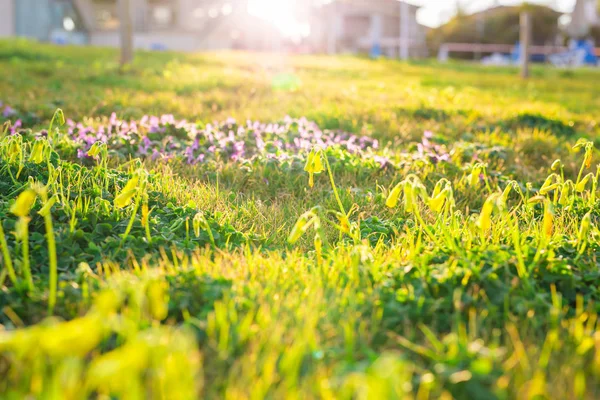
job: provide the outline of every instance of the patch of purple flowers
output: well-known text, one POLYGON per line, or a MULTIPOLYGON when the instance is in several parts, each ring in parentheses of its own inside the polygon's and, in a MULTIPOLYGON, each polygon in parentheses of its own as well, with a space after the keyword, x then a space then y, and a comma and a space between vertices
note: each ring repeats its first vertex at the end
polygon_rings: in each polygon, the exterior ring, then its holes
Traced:
POLYGON ((306 153, 315 146, 323 148, 338 146, 352 153, 360 153, 370 149, 378 149, 378 141, 364 136, 358 136, 343 132, 322 130, 314 123, 304 118, 294 119, 287 117, 281 122, 267 124, 256 121, 248 121, 244 124, 239 124, 231 118, 220 124, 208 124, 204 127, 184 120, 176 120, 172 115, 154 116, 145 116, 138 121, 129 121, 119 120, 114 113, 100 124, 87 124, 67 120, 68 135, 80 146, 78 156, 84 159, 94 143, 99 142, 106 143, 111 151, 115 151, 125 156, 145 157, 155 160, 162 159, 181 158, 191 165, 214 159, 237 161, 249 160, 258 155, 262 155, 268 158, 284 158, 292 154, 306 153))
POLYGON ((432 141, 434 134, 430 131, 425 131, 421 142, 417 146, 417 151, 419 156, 423 156, 428 158, 431 163, 436 164, 439 162, 448 162, 450 159, 450 155, 446 147, 442 145, 437 144, 432 141))
MULTIPOLYGON (((9 118, 17 114, 16 110, 8 105, 5 105, 3 109, 2 114, 4 118, 9 118)), ((1 108, 1 104, 0 106, 1 108)))
MULTIPOLYGON (((7 120, 18 115, 18 112, 11 106, 0 101, 0 112, 3 118, 7 120)), ((22 127, 22 120, 18 119, 13 123, 12 123, 9 129, 9 133, 13 134, 17 133, 22 127)))

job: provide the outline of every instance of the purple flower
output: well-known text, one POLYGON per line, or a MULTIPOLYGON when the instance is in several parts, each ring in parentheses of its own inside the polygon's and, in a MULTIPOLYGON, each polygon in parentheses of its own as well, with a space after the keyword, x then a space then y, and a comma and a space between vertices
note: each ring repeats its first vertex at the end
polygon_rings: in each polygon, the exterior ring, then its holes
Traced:
POLYGON ((17 133, 22 126, 22 122, 19 118, 10 128, 10 133, 13 134, 17 133))
POLYGON ((4 118, 8 118, 12 116, 16 115, 17 111, 8 105, 6 105, 2 113, 4 118))
MULTIPOLYGON (((176 157, 190 164, 194 164, 223 155, 234 161, 251 160, 257 155, 282 161, 288 160, 313 148, 325 149, 334 146, 360 156, 368 149, 377 149, 379 145, 377 141, 367 136, 360 136, 338 131, 321 130, 316 124, 303 118, 295 120, 287 116, 281 123, 262 123, 258 121, 248 121, 243 125, 238 125, 234 119, 230 118, 221 123, 207 124, 204 128, 184 120, 176 120, 172 114, 157 116, 144 116, 138 121, 123 121, 118 119, 114 112, 104 124, 86 126, 69 120, 69 135, 75 142, 79 143, 83 150, 89 149, 95 142, 100 141, 109 145, 112 149, 125 155, 167 160, 176 157), (164 133, 173 131, 177 129, 177 135, 160 137, 164 133), (148 132, 159 137, 153 141, 142 132, 148 132)), ((422 155, 442 157, 446 150, 425 139, 418 147, 422 155)), ((390 161, 379 155, 375 160, 384 168, 390 161)))
POLYGON ((138 150, 141 155, 147 155, 152 143, 148 137, 144 136, 142 140, 140 145, 138 146, 138 150))
POLYGON ((81 149, 77 149, 77 158, 82 159, 84 159, 88 157, 87 151, 85 151, 81 149))
POLYGON ((391 164, 389 158, 377 155, 376 154, 373 158, 375 162, 379 163, 381 168, 385 168, 389 165, 391 164))

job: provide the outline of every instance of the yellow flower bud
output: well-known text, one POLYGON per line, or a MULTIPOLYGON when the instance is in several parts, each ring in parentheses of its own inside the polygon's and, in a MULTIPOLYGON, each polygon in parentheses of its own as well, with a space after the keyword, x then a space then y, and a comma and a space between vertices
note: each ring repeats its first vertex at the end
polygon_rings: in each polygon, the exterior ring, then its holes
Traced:
POLYGON ((570 185, 566 184, 565 183, 562 187, 561 194, 559 200, 559 204, 563 206, 565 206, 569 204, 571 199, 570 198, 570 185))
POLYGON ((303 170, 309 173, 309 186, 312 188, 314 185, 314 174, 318 174, 324 171, 324 167, 322 161, 320 152, 313 149, 309 154, 305 166, 303 170))
POLYGON ((91 157, 95 157, 99 155, 102 147, 102 143, 101 142, 98 142, 94 143, 88 152, 87 155, 91 157))
POLYGON ((10 209, 10 212, 19 217, 24 217, 29 215, 31 209, 35 202, 37 195, 32 189, 28 189, 21 193, 15 202, 10 209))
POLYGON ((386 206, 390 208, 394 208, 397 204, 401 193, 403 184, 401 183, 400 183, 393 188, 388 197, 386 201, 386 206))
POLYGON ((405 212, 410 213, 412 213, 414 209, 414 200, 413 196, 414 190, 413 186, 409 183, 407 183, 404 188, 404 208, 405 212))
POLYGON ((584 177, 575 187, 575 190, 580 193, 584 191, 587 183, 590 179, 594 177, 594 173, 590 173, 584 177))
POLYGON ((473 187, 477 186, 479 182, 481 171, 482 171, 480 166, 476 165, 472 170, 470 176, 469 185, 473 187))
POLYGON ((554 171, 555 171, 563 167, 563 164, 561 160, 560 159, 556 159, 551 166, 551 170, 554 171))
POLYGON ((15 161, 21 154, 22 148, 21 149, 21 144, 19 140, 14 139, 9 142, 7 153, 8 151, 8 156, 9 160, 11 163, 15 161))
POLYGON ((138 191, 139 177, 136 175, 128 181, 128 182, 119 195, 115 198, 114 203, 115 207, 119 208, 123 208, 129 205, 131 201, 137 192, 138 191))
MULTIPOLYGON (((142 205, 142 209, 141 211, 142 213, 141 224, 144 229, 146 227, 148 223, 149 213, 149 208, 147 203, 145 203, 142 205)), ((195 235, 198 236, 198 235, 199 234, 195 235)))
POLYGON ((486 200, 482 208, 478 221, 478 225, 482 232, 482 233, 486 233, 491 227, 491 218, 495 202, 496 202, 496 194, 491 194, 486 200))
POLYGON ((587 241, 587 237, 591 227, 591 212, 588 212, 582 219, 579 231, 578 238, 579 243, 581 243, 585 241, 587 241))
POLYGON ((34 163, 38 164, 44 161, 44 155, 46 147, 46 142, 43 140, 37 140, 34 144, 30 154, 29 160, 33 162, 34 163))
POLYGON ((429 205, 432 210, 433 211, 437 213, 441 212, 443 208, 446 199, 447 193, 445 190, 444 191, 435 197, 430 199, 429 201, 429 205))
POLYGON ((554 212, 552 204, 548 199, 545 202, 544 208, 543 227, 543 231, 546 237, 549 238, 551 237, 553 232, 554 218, 554 212))
POLYGON ((147 295, 150 315, 151 315, 153 319, 160 321, 164 320, 168 314, 168 304, 169 300, 168 291, 168 287, 166 281, 160 280, 153 280, 148 284, 147 291, 147 295))
POLYGON ((590 168, 591 166, 593 156, 592 151, 590 151, 586 150, 584 161, 585 166, 586 168, 590 168))
POLYGON ((308 229, 310 227, 311 219, 315 216, 311 212, 307 212, 300 216, 293 228, 288 238, 288 243, 292 244, 296 243, 308 229))
POLYGON ((38 213, 42 216, 46 216, 50 214, 51 210, 51 209, 57 201, 58 199, 57 194, 49 199, 38 213))

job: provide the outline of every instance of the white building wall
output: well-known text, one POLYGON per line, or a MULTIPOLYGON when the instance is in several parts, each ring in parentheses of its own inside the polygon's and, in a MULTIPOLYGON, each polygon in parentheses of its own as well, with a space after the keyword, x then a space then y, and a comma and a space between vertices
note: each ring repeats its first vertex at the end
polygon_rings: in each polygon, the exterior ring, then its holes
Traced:
POLYGON ((15 6, 14 2, 17 0, 0 0, 0 37, 14 36, 16 34, 15 29, 15 6))
POLYGON ((371 21, 370 34, 369 34, 372 45, 379 44, 381 39, 383 35, 383 18, 381 14, 375 13, 370 16, 371 21))

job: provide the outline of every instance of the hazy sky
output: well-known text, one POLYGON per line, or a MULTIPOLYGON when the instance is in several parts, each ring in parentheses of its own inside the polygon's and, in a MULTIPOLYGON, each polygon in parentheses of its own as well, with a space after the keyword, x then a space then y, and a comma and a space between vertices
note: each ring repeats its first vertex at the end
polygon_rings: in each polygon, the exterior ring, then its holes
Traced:
MULTIPOLYGON (((429 26, 437 26, 445 22, 453 15, 456 10, 456 0, 408 0, 409 3, 423 6, 418 15, 420 23, 429 26)), ((523 2, 522 0, 460 0, 461 5, 466 11, 471 12, 482 10, 496 4, 504 5, 519 4, 523 2)), ((547 5, 561 11, 568 12, 572 10, 576 0, 527 0, 531 3, 537 3, 547 5)))

